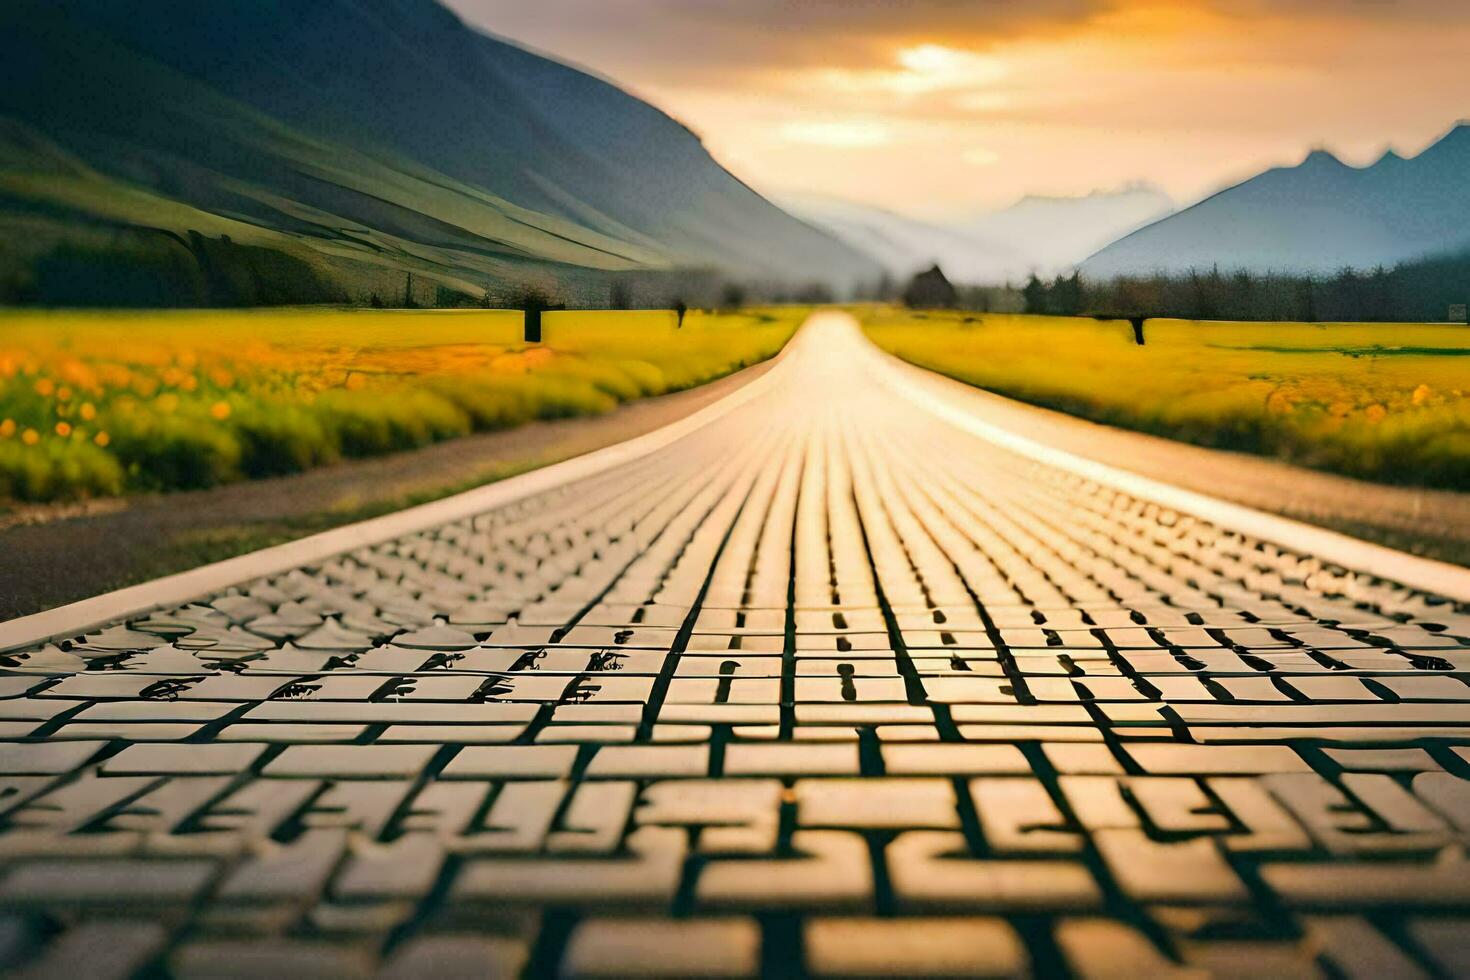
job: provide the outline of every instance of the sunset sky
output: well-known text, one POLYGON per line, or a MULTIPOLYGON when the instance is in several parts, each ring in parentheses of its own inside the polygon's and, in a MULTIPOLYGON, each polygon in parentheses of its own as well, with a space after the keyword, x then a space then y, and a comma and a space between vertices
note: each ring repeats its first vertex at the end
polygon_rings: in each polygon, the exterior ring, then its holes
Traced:
POLYGON ((1296 163, 1313 146, 1328 146, 1351 163, 1368 163, 1387 147, 1414 154, 1470 110, 1470 3, 1454 0, 811 0, 449 0, 470 23, 605 74, 696 129, 719 160, 762 191, 820 193, 871 203, 926 217, 959 218, 1029 193, 1076 194, 1148 180, 1184 203, 1272 164, 1296 163))

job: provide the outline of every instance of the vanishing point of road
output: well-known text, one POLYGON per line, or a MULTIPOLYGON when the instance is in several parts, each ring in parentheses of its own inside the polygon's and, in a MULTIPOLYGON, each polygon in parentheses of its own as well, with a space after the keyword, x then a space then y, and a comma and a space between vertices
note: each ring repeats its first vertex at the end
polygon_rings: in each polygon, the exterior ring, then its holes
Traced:
POLYGON ((1077 458, 1004 428, 955 387, 875 351, 847 317, 823 313, 806 326, 770 372, 684 420, 635 440, 434 504, 1 625, 0 629, 0 969, 38 976, 962 975, 967 976, 1434 976, 1470 974, 1470 573, 1292 523, 1077 458))

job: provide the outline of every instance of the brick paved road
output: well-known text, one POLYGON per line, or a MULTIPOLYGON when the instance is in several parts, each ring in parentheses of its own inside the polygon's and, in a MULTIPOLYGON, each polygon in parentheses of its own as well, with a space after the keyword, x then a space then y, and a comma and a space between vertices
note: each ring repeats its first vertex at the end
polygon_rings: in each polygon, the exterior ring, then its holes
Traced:
POLYGON ((784 362, 724 416, 652 454, 494 509, 271 575, 0 658, 0 964, 46 976, 514 975, 1222 975, 1434 976, 1470 973, 1470 613, 1463 607, 1279 548, 1022 457, 940 422, 893 387, 897 375, 841 319, 810 325, 784 362))

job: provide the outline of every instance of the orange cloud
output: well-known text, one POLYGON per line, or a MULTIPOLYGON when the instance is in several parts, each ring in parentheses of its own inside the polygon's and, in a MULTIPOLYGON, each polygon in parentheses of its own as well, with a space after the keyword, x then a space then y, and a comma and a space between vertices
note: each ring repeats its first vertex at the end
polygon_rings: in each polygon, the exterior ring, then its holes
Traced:
POLYGON ((760 188, 835 194, 929 215, 972 210, 1031 192, 1075 193, 1147 178, 1185 200, 1271 164, 1295 162, 1310 145, 1327 144, 1365 161, 1389 143, 1411 153, 1467 111, 1470 87, 1462 52, 1470 48, 1470 6, 1459 0, 1041 0, 1024 3, 969 0, 541 0, 452 0, 478 23, 604 71, 700 131, 718 158, 760 188))

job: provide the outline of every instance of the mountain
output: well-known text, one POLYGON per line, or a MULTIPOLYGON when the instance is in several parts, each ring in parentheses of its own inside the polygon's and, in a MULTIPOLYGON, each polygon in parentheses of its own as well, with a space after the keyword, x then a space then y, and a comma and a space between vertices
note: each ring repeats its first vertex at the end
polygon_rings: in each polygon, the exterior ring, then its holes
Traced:
POLYGON ((1025 263, 1025 272, 1037 271, 1044 276, 1065 272, 1110 243, 1171 213, 1176 205, 1164 192, 1147 185, 1133 185, 1114 191, 1097 191, 1078 197, 1027 196, 1008 208, 976 217, 957 226, 963 233, 983 240, 1005 243, 1025 263))
POLYGON ((978 240, 959 231, 912 218, 884 209, 817 195, 777 196, 776 201, 787 210, 878 261, 895 278, 905 278, 938 263, 954 281, 966 283, 986 282, 1005 278, 1007 269, 1015 264, 1015 255, 1006 247, 978 240))
POLYGON ((1298 166, 1271 169, 1143 229, 1099 251, 1083 264, 1083 273, 1098 280, 1124 274, 1173 273, 1216 266, 1229 271, 1328 273, 1347 267, 1369 269, 1470 248, 1470 125, 1462 124, 1417 156, 1406 159, 1390 151, 1372 165, 1360 168, 1347 165, 1325 150, 1312 151, 1298 166))
POLYGON ((1139 186, 1116 191, 1099 191, 1080 197, 1027 196, 1009 207, 951 224, 928 223, 877 208, 816 196, 797 196, 777 198, 786 209, 881 262, 891 274, 902 278, 937 262, 956 283, 993 284, 1020 280, 1035 272, 1047 277, 1066 271, 1104 245, 1170 212, 1173 205, 1169 198, 1155 189, 1139 186))
POLYGON ((14 277, 58 247, 125 239, 133 244, 162 235, 278 252, 324 276, 409 272, 474 295, 491 282, 532 269, 552 276, 703 267, 750 281, 823 282, 842 288, 878 275, 877 263, 781 211, 717 164, 685 126, 605 81, 471 29, 434 0, 156 0, 9 0, 0 7, 0 268, 14 277))

